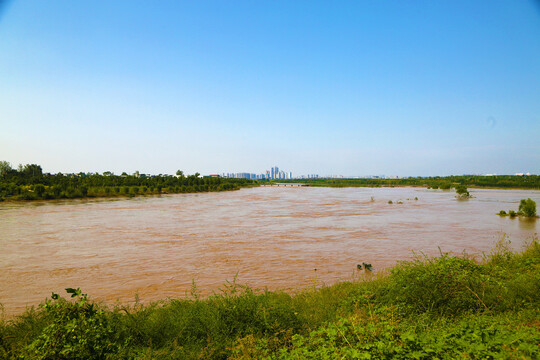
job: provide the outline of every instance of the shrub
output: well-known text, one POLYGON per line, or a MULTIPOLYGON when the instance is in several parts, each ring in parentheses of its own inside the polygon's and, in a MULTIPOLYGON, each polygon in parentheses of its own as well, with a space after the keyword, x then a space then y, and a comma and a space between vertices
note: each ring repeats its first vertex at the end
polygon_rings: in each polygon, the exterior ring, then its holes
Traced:
POLYGON ((509 213, 508 213, 510 217, 515 217, 517 215, 515 211, 511 210, 509 210, 509 213))
POLYGON ((466 258, 453 257, 445 253, 436 258, 418 257, 411 261, 402 262, 392 269, 389 284, 380 290, 380 295, 385 302, 399 304, 406 312, 421 313, 427 312, 442 315, 451 315, 472 310, 480 310, 485 309, 485 305, 477 294, 485 292, 487 278, 483 267, 466 258))
POLYGON ((501 211, 497 214, 500 216, 506 216, 507 215, 506 211, 502 210, 499 210, 501 211))
POLYGON ((395 318, 390 310, 376 312, 370 316, 351 316, 324 326, 305 335, 301 334, 293 335, 291 347, 279 349, 274 356, 266 339, 257 340, 248 338, 240 339, 237 346, 233 350, 234 359, 260 358, 269 359, 380 359, 515 359, 538 358, 540 352, 537 345, 538 333, 533 327, 524 327, 517 329, 504 318, 491 319, 485 316, 453 321, 438 325, 417 329, 408 329, 408 322, 395 318))
POLYGON ((44 328, 41 333, 25 350, 31 356, 35 356, 40 359, 104 359, 106 355, 117 351, 117 347, 114 343, 112 330, 103 312, 94 304, 89 303, 86 294, 82 294, 80 289, 67 288, 66 290, 72 298, 76 298, 75 302, 68 301, 56 294, 52 294, 52 300, 48 300, 43 306, 45 312, 44 317, 49 319, 49 325, 44 328))
POLYGON ((528 217, 535 217, 536 215, 536 202, 529 198, 527 199, 522 199, 519 206, 518 213, 521 215, 528 217))
POLYGON ((457 193, 459 197, 465 198, 470 197, 470 195, 468 191, 466 186, 461 184, 462 185, 458 185, 455 187, 456 193, 457 193))

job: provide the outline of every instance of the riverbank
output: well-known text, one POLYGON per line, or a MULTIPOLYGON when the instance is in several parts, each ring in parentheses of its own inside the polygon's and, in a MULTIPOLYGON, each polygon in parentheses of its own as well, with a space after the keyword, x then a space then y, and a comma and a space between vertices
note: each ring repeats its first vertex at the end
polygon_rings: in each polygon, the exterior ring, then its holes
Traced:
POLYGON ((244 188, 258 186, 254 181, 242 179, 226 179, 192 178, 183 179, 171 178, 146 180, 132 179, 125 180, 121 178, 118 184, 111 184, 104 180, 104 176, 93 176, 97 179, 68 179, 62 182, 57 179, 51 180, 46 178, 34 179, 38 183, 28 184, 18 184, 11 182, 0 182, 0 202, 72 199, 126 198, 153 195, 199 193, 237 190, 244 188))
POLYGON ((0 358, 57 358, 118 359, 128 358, 181 359, 189 358, 222 359, 286 359, 381 358, 424 359, 482 358, 491 357, 534 359, 539 357, 540 314, 540 243, 535 238, 520 252, 510 252, 508 242, 500 241, 494 249, 479 262, 468 256, 456 257, 445 254, 435 257, 420 257, 397 265, 385 276, 373 276, 369 280, 343 282, 318 289, 310 288, 295 294, 276 291, 259 291, 231 282, 224 285, 222 291, 206 298, 200 298, 196 286, 186 298, 159 301, 149 305, 118 306, 110 307, 89 302, 85 295, 75 289, 69 289, 69 301, 55 295, 37 310, 29 310, 16 320, 0 322, 0 358))
POLYGON ((289 179, 270 180, 266 183, 291 183, 300 182, 306 185, 312 186, 331 187, 392 187, 409 186, 448 190, 454 188, 458 185, 464 185, 472 188, 495 189, 523 189, 536 190, 540 189, 540 176, 536 175, 502 175, 486 176, 465 175, 461 176, 450 176, 395 178, 326 178, 296 179, 289 179))

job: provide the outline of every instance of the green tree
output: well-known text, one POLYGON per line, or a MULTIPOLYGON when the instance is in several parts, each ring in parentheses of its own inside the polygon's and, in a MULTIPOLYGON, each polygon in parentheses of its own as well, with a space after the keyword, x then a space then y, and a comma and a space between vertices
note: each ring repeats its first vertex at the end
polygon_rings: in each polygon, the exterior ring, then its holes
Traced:
POLYGON ((184 177, 184 175, 183 171, 179 170, 177 170, 176 173, 177 176, 180 177, 184 177))
POLYGON ((41 177, 42 175, 42 167, 36 164, 28 164, 24 166, 23 171, 23 172, 26 177, 41 177))
POLYGON ((34 190, 36 194, 38 197, 42 197, 45 192, 45 188, 42 184, 38 184, 34 186, 34 190))
POLYGON ((12 170, 13 170, 10 163, 6 161, 0 161, 0 177, 4 176, 12 170))
POLYGON ((58 186, 54 186, 52 189, 53 193, 55 198, 59 198, 61 193, 61 188, 58 186))
POLYGON ((470 195, 468 191, 466 186, 462 184, 461 185, 457 185, 455 188, 456 192, 457 193, 459 197, 464 197, 462 198, 469 197, 470 197, 470 195))
POLYGON ((536 202, 529 198, 527 199, 522 199, 519 206, 518 213, 521 215, 528 217, 535 217, 536 215, 536 202))

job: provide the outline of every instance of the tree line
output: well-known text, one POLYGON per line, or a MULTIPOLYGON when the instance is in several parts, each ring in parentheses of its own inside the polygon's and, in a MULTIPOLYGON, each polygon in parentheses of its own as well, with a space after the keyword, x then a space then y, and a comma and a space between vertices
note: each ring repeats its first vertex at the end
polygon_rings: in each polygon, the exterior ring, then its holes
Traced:
POLYGON ((149 176, 141 175, 137 172, 132 175, 125 174, 115 175, 110 172, 105 172, 104 174, 92 173, 64 174, 60 173, 54 174, 44 173, 40 165, 34 164, 20 165, 16 170, 7 161, 0 161, 0 201, 5 200, 69 199, 76 198, 129 196, 171 193, 187 193, 234 190, 243 187, 257 185, 254 181, 247 179, 238 179, 215 177, 201 177, 199 173, 188 175, 179 170, 176 176, 162 174, 149 176))
POLYGON ((436 189, 446 189, 455 188, 459 185, 464 185, 468 187, 489 188, 505 188, 540 189, 540 175, 495 175, 491 176, 477 175, 462 175, 459 176, 413 177, 394 179, 372 178, 326 179, 328 178, 293 180, 278 180, 282 183, 289 182, 300 182, 315 186, 344 187, 367 187, 390 186, 421 186, 436 189))

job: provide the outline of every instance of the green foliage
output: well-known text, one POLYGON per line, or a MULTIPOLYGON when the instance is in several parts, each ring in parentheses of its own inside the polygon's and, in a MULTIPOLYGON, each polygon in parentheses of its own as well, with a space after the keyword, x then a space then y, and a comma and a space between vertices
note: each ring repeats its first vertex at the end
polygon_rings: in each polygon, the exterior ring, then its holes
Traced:
POLYGON ((506 211, 502 210, 499 210, 501 211, 497 214, 501 216, 506 216, 507 215, 506 211))
POLYGON ((381 309, 368 316, 361 314, 344 318, 313 331, 306 335, 299 334, 292 337, 292 346, 281 348, 276 352, 269 349, 267 339, 246 343, 245 339, 240 340, 234 350, 234 359, 330 359, 453 359, 462 358, 479 359, 538 358, 540 352, 536 343, 538 339, 538 330, 532 327, 522 327, 517 331, 513 324, 508 324, 507 319, 497 318, 493 320, 485 316, 465 318, 461 320, 447 322, 426 328, 420 329, 409 326, 404 320, 397 318, 391 309, 381 309))
POLYGON ((433 258, 425 257, 418 257, 412 261, 402 262, 392 269, 389 284, 378 292, 383 302, 397 304, 406 312, 419 313, 428 312, 446 316, 462 312, 474 310, 482 310, 485 306, 476 294, 485 292, 490 280, 483 267, 466 258, 454 257, 444 252, 440 257, 433 258))
POLYGON ((29 346, 25 347, 25 353, 29 358, 38 359, 103 359, 108 354, 115 353, 118 348, 114 341, 113 331, 103 311, 94 304, 88 302, 87 295, 82 293, 80 289, 67 288, 66 291, 75 301, 71 303, 53 292, 51 298, 43 306, 44 318, 48 320, 48 324, 29 346))
MULTIPOLYGON (((397 179, 364 178, 360 179, 327 179, 323 178, 317 179, 302 179, 302 183, 314 186, 345 187, 367 187, 390 186, 418 186, 427 187, 428 189, 437 187, 441 189, 447 190, 460 184, 470 187, 489 188, 512 188, 535 189, 540 189, 540 175, 525 175, 523 176, 509 175, 485 176, 473 175, 464 175, 460 176, 450 176, 442 177, 438 176, 432 177, 412 177, 397 179)), ((279 182, 297 182, 298 180, 294 179, 290 180, 280 179, 279 182)))
POLYGON ((468 191, 466 186, 461 184, 455 187, 456 192, 458 195, 458 196, 463 198, 470 197, 470 195, 468 191))
POLYGON ((42 167, 36 164, 28 164, 26 165, 25 165, 22 171, 26 177, 41 177, 42 175, 42 167))
POLYGON ((518 213, 521 215, 528 217, 536 217, 536 202, 529 198, 527 199, 522 199, 519 206, 518 213))
POLYGON ((514 217, 518 215, 517 214, 515 211, 511 210, 509 210, 509 213, 508 213, 510 217, 514 217))
POLYGON ((183 175, 177 177, 168 175, 150 176, 138 176, 137 171, 133 177, 124 172, 122 176, 116 176, 110 172, 106 172, 102 175, 86 173, 64 175, 60 173, 56 174, 43 173, 41 167, 35 164, 29 164, 25 166, 19 166, 18 170, 14 170, 8 162, 0 162, 0 199, 21 200, 27 200, 50 199, 113 196, 147 194, 159 194, 163 191, 167 193, 220 191, 235 190, 243 187, 257 185, 254 181, 246 179, 229 179, 200 177, 198 173, 187 177, 183 175))
POLYGON ((6 161, 0 161, 0 177, 2 177, 7 174, 13 170, 10 163, 6 161))
POLYGON ((45 192, 45 188, 42 184, 38 184, 34 186, 34 192, 35 192, 37 196, 41 198, 45 192))

